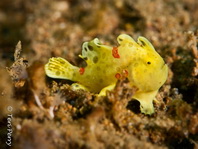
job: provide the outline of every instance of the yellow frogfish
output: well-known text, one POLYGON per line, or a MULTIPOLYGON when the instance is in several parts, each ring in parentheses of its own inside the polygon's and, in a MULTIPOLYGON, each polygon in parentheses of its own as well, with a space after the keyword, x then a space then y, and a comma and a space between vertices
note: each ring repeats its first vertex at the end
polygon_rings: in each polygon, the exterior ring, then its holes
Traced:
POLYGON ((127 77, 130 82, 131 86, 138 88, 138 89, 132 97, 140 102, 140 109, 142 113, 146 114, 150 114, 154 113, 153 101, 159 89, 165 82, 167 78, 168 72, 168 67, 165 63, 163 59, 155 50, 151 43, 145 38, 141 36, 138 38, 137 42, 133 40, 133 38, 125 34, 120 34, 117 38, 119 45, 118 47, 113 47, 101 44, 99 40, 96 38, 93 40, 88 42, 84 42, 82 46, 82 55, 78 55, 86 61, 86 67, 82 67, 80 68, 71 64, 66 60, 60 57, 56 57, 50 58, 48 63, 45 65, 45 69, 46 75, 52 78, 67 79, 76 82, 72 86, 76 89, 84 89, 94 93, 99 93, 99 96, 105 96, 107 90, 113 90, 118 79, 124 76, 127 77))

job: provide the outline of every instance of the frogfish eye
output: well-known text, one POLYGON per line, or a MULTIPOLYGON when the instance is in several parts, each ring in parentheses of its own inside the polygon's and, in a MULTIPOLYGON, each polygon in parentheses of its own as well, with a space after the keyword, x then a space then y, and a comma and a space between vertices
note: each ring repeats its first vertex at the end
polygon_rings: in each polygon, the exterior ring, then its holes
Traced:
POLYGON ((150 65, 152 63, 149 61, 146 63, 150 65))

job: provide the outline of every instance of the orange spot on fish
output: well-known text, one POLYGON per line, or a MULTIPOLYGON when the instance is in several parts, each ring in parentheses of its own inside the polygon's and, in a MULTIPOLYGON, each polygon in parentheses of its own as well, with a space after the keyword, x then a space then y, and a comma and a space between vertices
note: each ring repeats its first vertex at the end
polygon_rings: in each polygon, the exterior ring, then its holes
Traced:
POLYGON ((82 76, 84 74, 85 68, 80 67, 82 68, 79 69, 79 72, 82 76))
POLYGON ((121 77, 120 73, 116 73, 115 76, 117 79, 120 79, 121 77))
POLYGON ((113 47, 112 52, 113 57, 116 58, 120 58, 120 56, 118 52, 118 48, 117 47, 113 47))

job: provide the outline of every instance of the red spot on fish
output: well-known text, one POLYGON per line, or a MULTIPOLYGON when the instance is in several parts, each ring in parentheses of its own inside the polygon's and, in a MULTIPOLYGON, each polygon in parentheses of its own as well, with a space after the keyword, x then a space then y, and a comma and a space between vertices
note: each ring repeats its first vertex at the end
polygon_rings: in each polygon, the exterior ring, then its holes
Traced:
POLYGON ((128 71, 127 70, 123 70, 123 76, 126 77, 128 76, 128 71))
POLYGON ((84 74, 85 68, 80 67, 82 68, 79 69, 79 72, 82 76, 84 74))
POLYGON ((120 79, 121 77, 120 73, 116 73, 115 76, 117 79, 120 79))
POLYGON ((118 48, 117 47, 113 47, 112 52, 113 57, 116 58, 120 58, 120 56, 118 52, 118 48))

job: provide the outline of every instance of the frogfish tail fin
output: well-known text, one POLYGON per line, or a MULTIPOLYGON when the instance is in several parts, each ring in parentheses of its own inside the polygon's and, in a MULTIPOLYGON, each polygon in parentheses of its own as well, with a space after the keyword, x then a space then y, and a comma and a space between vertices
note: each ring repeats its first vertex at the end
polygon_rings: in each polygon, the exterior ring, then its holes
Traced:
POLYGON ((45 66, 45 71, 47 76, 52 78, 65 79, 66 79, 74 81, 75 80, 74 75, 75 77, 75 73, 78 68, 78 67, 72 65, 66 60, 60 57, 52 57, 54 58, 50 58, 48 63, 45 66))

